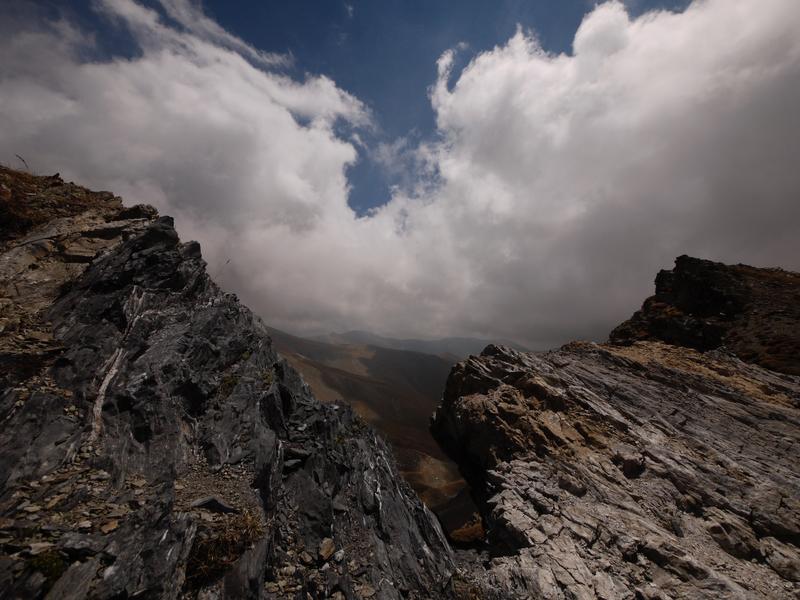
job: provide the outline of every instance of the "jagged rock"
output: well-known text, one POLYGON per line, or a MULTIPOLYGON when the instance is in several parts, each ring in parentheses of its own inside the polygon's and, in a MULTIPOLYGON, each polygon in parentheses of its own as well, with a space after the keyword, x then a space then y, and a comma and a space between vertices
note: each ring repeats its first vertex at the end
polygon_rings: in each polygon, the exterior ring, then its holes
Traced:
POLYGON ((612 334, 613 344, 574 343, 547 354, 524 354, 493 345, 454 368, 432 426, 471 482, 482 513, 464 541, 486 534, 483 547, 458 551, 458 566, 437 522, 401 479, 385 444, 345 406, 319 404, 298 375, 275 353, 264 324, 208 278, 197 242, 181 243, 170 219, 145 206, 126 209, 112 193, 87 191, 56 178, 39 178, 0 168, 0 548, 0 591, 9 598, 477 598, 491 600, 513 598, 787 598, 800 594, 800 379, 797 374, 797 274, 681 258, 639 314, 612 334), (191 505, 198 497, 213 498, 239 512, 211 512, 191 505))
MULTIPOLYGON (((704 352, 655 341, 627 341, 623 346, 576 342, 547 353, 526 354, 494 346, 454 367, 432 425, 434 434, 461 465, 479 499, 487 532, 488 559, 463 558, 470 553, 459 553, 458 586, 479 598, 771 598, 800 596, 797 580, 800 506, 800 378, 752 365, 720 349, 704 352)), ((743 290, 727 311, 740 317, 725 335, 741 330, 757 295, 749 285, 735 286, 723 276, 709 276, 713 288, 721 292, 705 296, 708 305, 716 307, 729 289, 743 290)), ((797 279, 796 274, 736 267, 731 281, 740 283, 739 270, 760 281, 781 280, 771 306, 780 311, 780 299, 793 298, 782 285, 797 279)), ((799 355, 782 354, 779 361, 788 372, 799 355)), ((675 272, 685 272, 695 261, 681 258, 675 272)), ((692 305, 691 291, 680 295, 685 306, 692 305)), ((717 273, 719 266, 701 264, 717 273)))
POLYGON ((147 207, 123 208, 120 199, 47 178, 39 178, 0 168, 0 182, 10 190, 0 220, 0 421, 0 536, 14 552, 0 557, 2 597, 58 598, 187 597, 241 598, 327 596, 339 591, 352 598, 354 585, 367 586, 381 598, 427 598, 445 588, 453 568, 452 556, 438 523, 398 475, 388 447, 346 407, 323 406, 313 398, 303 380, 275 352, 262 322, 208 278, 197 242, 181 243, 170 219, 147 207), (333 562, 324 569, 302 559, 332 533, 346 556, 370 557, 362 570, 333 562), (213 513, 190 506, 198 496, 212 496, 240 513, 213 513), (34 556, 20 551, 45 542, 54 546, 34 556), (285 455, 301 461, 284 470, 285 455), (286 567, 296 568, 290 578, 280 574, 286 567), (35 513, 22 510, 23 506, 40 507, 35 513))
POLYGON ((760 545, 760 551, 767 563, 771 567, 780 575, 787 580, 795 582, 800 582, 800 554, 796 546, 784 544, 772 537, 762 538, 760 545))
POLYGON ((656 280, 656 294, 645 301, 641 310, 611 332, 610 340, 615 343, 628 343, 639 340, 656 340, 706 351, 723 346, 738 357, 776 371, 800 376, 800 274, 777 269, 761 269, 743 265, 731 266, 681 255, 675 260, 675 269, 659 271, 656 280))

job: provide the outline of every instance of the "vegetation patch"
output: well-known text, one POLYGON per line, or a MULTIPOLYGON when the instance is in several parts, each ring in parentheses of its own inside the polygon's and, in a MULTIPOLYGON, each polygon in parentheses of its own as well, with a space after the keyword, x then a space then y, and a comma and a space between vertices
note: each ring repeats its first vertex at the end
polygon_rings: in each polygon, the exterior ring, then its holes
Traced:
POLYGON ((227 373, 223 377, 219 387, 219 392, 222 397, 227 397, 232 393, 239 381, 239 377, 233 373, 227 373))
POLYGON ((204 529, 199 531, 191 550, 187 563, 185 589, 196 590, 216 582, 227 572, 249 547, 264 536, 264 528, 259 519, 248 510, 238 515, 233 515, 216 524, 213 529, 204 529))
POLYGON ((35 556, 28 561, 28 565, 32 570, 40 572, 46 579, 45 589, 49 590, 54 584, 63 574, 66 570, 68 565, 61 554, 56 551, 49 551, 35 556))

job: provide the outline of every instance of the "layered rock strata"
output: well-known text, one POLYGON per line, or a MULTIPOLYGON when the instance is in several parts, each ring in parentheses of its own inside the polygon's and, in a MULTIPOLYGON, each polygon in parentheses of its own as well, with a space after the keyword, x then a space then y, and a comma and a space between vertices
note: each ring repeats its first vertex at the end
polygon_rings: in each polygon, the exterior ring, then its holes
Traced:
POLYGON ((170 220, 146 205, 126 208, 111 193, 93 193, 55 177, 35 177, 0 168, 0 598, 538 598, 555 599, 800 598, 800 353, 796 352, 798 275, 784 271, 729 267, 681 256, 674 271, 659 274, 656 295, 630 320, 614 331, 611 344, 576 342, 552 352, 532 355, 494 346, 454 367, 432 425, 435 433, 472 483, 488 533, 483 547, 453 554, 436 521, 399 476, 387 446, 344 405, 320 405, 294 370, 276 354, 262 322, 209 279, 197 243, 181 243, 170 220))
MULTIPOLYGON (((723 349, 704 352, 663 342, 626 340, 624 345, 576 342, 543 354, 526 354, 494 346, 454 367, 433 422, 434 433, 461 465, 479 497, 489 537, 481 555, 461 553, 462 566, 454 583, 471 597, 568 599, 800 598, 800 378, 743 361, 723 349)), ((724 340, 762 318, 747 313, 749 302, 737 314, 724 340)), ((756 280, 798 281, 796 274, 772 270, 761 273, 749 267, 745 270, 756 280)), ((781 366, 793 373, 800 355, 781 354, 781 366)), ((793 313, 772 297, 772 310, 783 316, 793 313)), ((696 321, 676 316, 674 321, 695 332, 696 321)), ((783 299, 793 298, 799 289, 783 287, 783 299)), ((679 258, 678 271, 694 261, 679 258)), ((722 266, 699 263, 718 274, 722 266)), ((710 302, 726 301, 724 291, 710 302)), ((733 267, 732 280, 745 268, 733 267)), ((684 307, 692 301, 678 293, 684 307)))

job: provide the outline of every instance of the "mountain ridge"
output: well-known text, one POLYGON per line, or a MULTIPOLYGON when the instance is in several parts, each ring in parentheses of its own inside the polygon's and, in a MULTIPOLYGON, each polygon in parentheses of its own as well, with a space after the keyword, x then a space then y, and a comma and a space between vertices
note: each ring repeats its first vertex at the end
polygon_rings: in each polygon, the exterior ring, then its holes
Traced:
POLYGON ((3 207, 36 216, 5 233, 0 251, 0 324, 0 420, 0 591, 7 598, 91 598, 152 597, 278 598, 307 593, 320 597, 426 598, 434 590, 445 590, 453 569, 452 554, 437 521, 398 475, 390 450, 346 405, 320 405, 297 373, 275 353, 263 322, 209 280, 197 242, 181 243, 170 219, 145 206, 126 207, 111 193, 93 193, 55 177, 37 177, 0 168, 3 207))
POLYGON ((410 338, 404 339, 388 337, 361 330, 353 330, 341 333, 334 333, 312 336, 315 340, 337 344, 357 344, 418 352, 442 356, 443 358, 460 360, 472 354, 479 354, 487 345, 494 344, 509 346, 519 351, 530 351, 521 345, 508 340, 461 337, 450 337, 427 340, 410 338))
POLYGON ((797 307, 790 304, 800 291, 800 275, 679 257, 674 271, 659 273, 657 292, 634 317, 611 333, 612 343, 572 342, 549 352, 534 354, 493 346, 455 366, 433 421, 434 434, 457 462, 474 490, 487 533, 485 548, 472 556, 461 554, 461 573, 473 573, 460 588, 483 598, 786 598, 800 595, 800 378, 791 375, 800 364, 800 353, 787 352, 783 335, 796 330, 797 307), (769 315, 780 315, 792 328, 773 331, 769 315), (742 334, 731 347, 721 344, 731 332, 742 334), (720 306, 736 306, 735 318, 720 313, 720 306), (670 294, 680 306, 664 301, 670 294), (755 363, 780 367, 782 372, 755 363), (678 278, 690 284, 673 285, 678 278))
MULTIPOLYGON (((541 354, 490 345, 451 368, 431 431, 470 483, 482 519, 469 543, 454 552, 437 520, 402 479, 387 444, 343 402, 320 403, 297 371, 277 353, 265 323, 209 279, 197 242, 180 242, 172 220, 146 205, 127 207, 110 192, 92 192, 56 177, 42 177, 0 168, 0 279, 0 591, 5 598, 282 598, 625 599, 774 598, 800 596, 800 377, 792 374, 800 357, 781 333, 796 331, 798 274, 679 258, 672 275, 660 275, 655 296, 606 343, 574 342, 541 354)), ((361 354, 351 365, 356 371, 375 357, 361 354)))

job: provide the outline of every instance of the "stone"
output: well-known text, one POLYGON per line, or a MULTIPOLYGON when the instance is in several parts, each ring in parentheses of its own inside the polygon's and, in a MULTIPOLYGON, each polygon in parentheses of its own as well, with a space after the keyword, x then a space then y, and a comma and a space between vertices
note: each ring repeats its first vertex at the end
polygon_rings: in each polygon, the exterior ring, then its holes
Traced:
POLYGON ((654 340, 705 351, 722 347, 741 358, 779 372, 800 375, 797 350, 800 346, 800 305, 795 298, 800 283, 800 275, 780 269, 761 269, 743 265, 727 265, 681 255, 676 260, 674 269, 659 272, 656 279, 656 291, 631 318, 613 330, 610 336, 612 342, 622 344, 645 340, 654 340))
POLYGON ((760 540, 760 550, 768 565, 783 578, 789 581, 796 582, 800 582, 800 554, 796 546, 785 544, 772 537, 767 537, 760 540))
POLYGON ((53 548, 54 544, 49 542, 38 542, 30 544, 29 549, 29 553, 34 556, 40 554, 49 550, 53 548))
MULTIPOLYGON (((459 552, 458 575, 466 580, 477 598, 698 598, 702 597, 771 598, 797 579, 800 499, 800 378, 791 375, 800 364, 800 354, 785 353, 777 343, 760 354, 746 354, 750 337, 735 346, 748 361, 712 344, 698 352, 699 335, 719 320, 698 316, 704 301, 738 316, 722 336, 749 332, 751 313, 767 305, 785 317, 796 314, 800 276, 784 271, 722 266, 680 258, 674 275, 660 276, 657 299, 693 307, 697 328, 678 335, 687 313, 679 312, 667 337, 654 311, 669 311, 651 301, 639 316, 613 333, 611 344, 573 342, 553 351, 533 354, 493 345, 453 367, 431 431, 471 481, 488 534, 484 543, 493 556, 489 562, 467 550, 459 552), (692 279, 672 296, 669 277, 692 279), (777 293, 768 299, 764 281, 777 293), (631 338, 634 325, 646 333, 631 338)), ((795 321, 787 325, 788 339, 797 331, 795 321)))
POLYGON ((333 539, 329 538, 325 538, 319 543, 318 554, 322 561, 328 561, 333 555, 336 549, 333 539))
POLYGON ((240 510, 232 506, 215 496, 208 496, 196 499, 189 504, 193 508, 201 508, 212 512, 221 513, 238 513, 240 510))
POLYGON ((736 558, 749 559, 757 553, 759 544, 755 534, 749 524, 734 515, 727 514, 719 509, 713 507, 705 511, 711 522, 707 529, 711 537, 727 552, 736 558))
POLYGON ((655 297, 605 344, 574 342, 551 352, 529 354, 494 345, 454 366, 432 424, 433 432, 470 480, 481 515, 455 555, 436 520, 400 477, 388 446, 343 403, 321 405, 295 370, 277 354, 263 322, 209 279, 198 243, 181 243, 173 223, 148 207, 125 212, 119 197, 0 168, 2 182, 37 218, 5 224, 0 237, 0 415, 0 483, 3 487, 3 540, 16 557, 0 559, 0 580, 7 597, 126 597, 328 597, 542 599, 585 598, 776 598, 791 594, 797 581, 800 532, 800 422, 797 336, 798 274, 678 258, 675 270, 659 276, 655 297), (212 581, 203 580, 203 548, 221 549, 226 538, 235 540, 212 581), (32 558, 46 559, 53 568, 51 580, 25 566, 32 558), (237 512, 189 506, 194 497, 219 501, 237 512))
POLYGON ((102 533, 107 534, 117 529, 119 525, 118 520, 112 519, 100 525, 100 529, 102 533))
POLYGON ((45 507, 47 510, 51 510, 56 506, 63 500, 67 497, 63 494, 57 494, 51 498, 46 502, 45 507))

